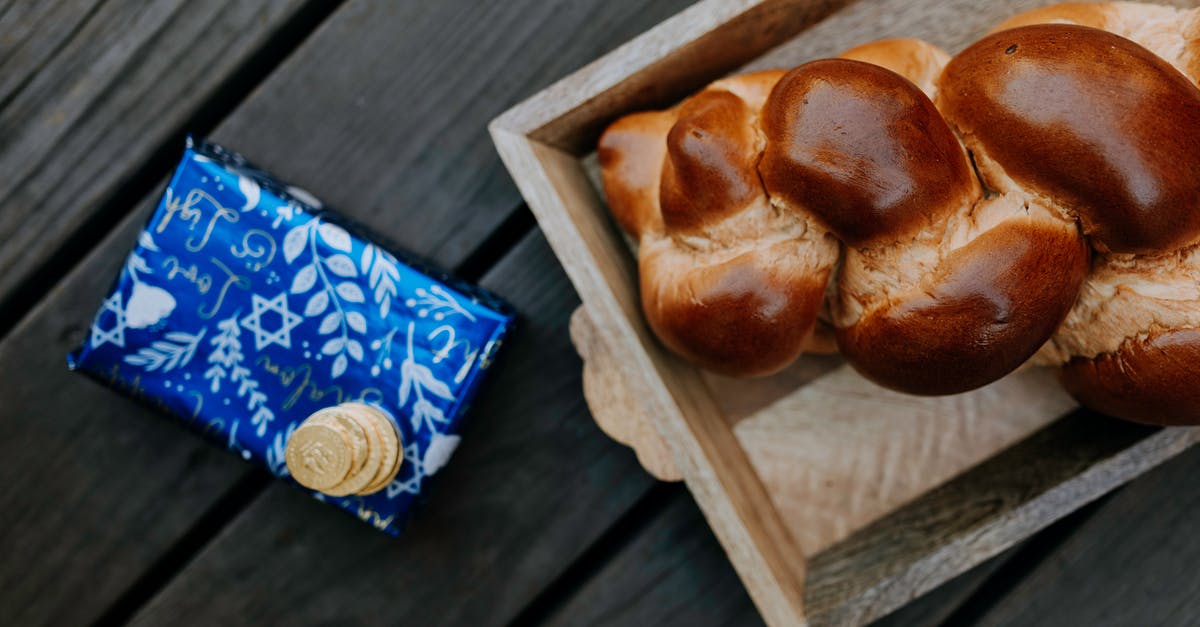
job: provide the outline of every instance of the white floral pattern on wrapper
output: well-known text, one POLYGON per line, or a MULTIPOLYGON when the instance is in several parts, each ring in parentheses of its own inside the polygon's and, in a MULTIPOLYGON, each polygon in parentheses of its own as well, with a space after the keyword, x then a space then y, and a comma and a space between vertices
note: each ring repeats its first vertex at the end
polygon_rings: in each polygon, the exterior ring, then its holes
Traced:
MULTIPOLYGON (((154 274, 142 256, 135 252, 126 260, 125 269, 133 284, 132 293, 125 307, 125 323, 128 328, 138 329, 147 328, 160 322, 172 313, 176 306, 175 298, 165 289, 145 283, 140 274, 154 274)), ((147 250, 158 251, 157 246, 149 233, 143 230, 139 237, 139 244, 147 250)))
POLYGON ((446 423, 444 412, 427 398, 427 394, 451 401, 455 400, 449 386, 434 376, 430 368, 416 362, 413 341, 415 333, 415 324, 410 322, 407 335, 407 355, 401 365, 401 382, 398 392, 398 403, 401 408, 406 406, 411 395, 414 400, 411 410, 412 429, 417 432, 423 425, 433 432, 437 432, 437 423, 446 423))
POLYGON ((326 215, 316 213, 320 202, 307 193, 275 183, 241 160, 230 162, 218 151, 186 157, 94 321, 88 341, 72 359, 73 367, 159 402, 242 458, 263 465, 278 477, 288 477, 284 452, 289 437, 309 413, 329 404, 353 399, 373 403, 397 418, 404 458, 398 477, 380 493, 353 498, 318 497, 393 535, 399 532, 427 478, 442 469, 461 440, 456 433, 462 405, 471 397, 475 379, 466 375, 485 368, 484 358, 503 335, 511 318, 481 303, 463 291, 423 275, 376 244, 356 236, 326 215), (257 249, 245 244, 252 232, 257 249))
POLYGON ((334 380, 346 372, 350 358, 357 362, 363 361, 364 350, 360 340, 352 337, 352 332, 364 336, 367 332, 367 320, 360 311, 348 309, 346 303, 365 303, 365 296, 361 287, 354 281, 359 275, 357 266, 346 253, 352 252, 351 237, 342 227, 314 218, 289 230, 284 239, 282 252, 289 265, 308 249, 310 262, 298 269, 293 277, 290 292, 296 295, 307 294, 319 285, 309 298, 303 312, 306 317, 321 317, 318 334, 334 336, 325 340, 320 350, 322 354, 334 357, 330 372, 334 380), (322 254, 320 248, 332 249, 332 253, 322 254))
POLYGON ((268 398, 259 388, 259 382, 251 376, 251 371, 243 365, 244 357, 240 340, 239 312, 235 312, 233 316, 218 323, 217 327, 220 333, 211 340, 212 349, 207 359, 210 365, 203 375, 205 379, 210 381, 210 391, 214 394, 220 393, 222 382, 227 380, 236 386, 236 398, 246 398, 246 409, 253 412, 250 423, 255 427, 255 434, 260 438, 264 437, 269 424, 274 420, 274 413, 267 404, 268 398))
MULTIPOLYGON (((176 307, 174 296, 162 288, 148 284, 142 279, 141 274, 154 274, 142 256, 135 252, 128 257, 124 269, 133 285, 131 295, 120 318, 125 329, 143 329, 157 324, 166 319, 176 307)), ((125 355, 122 361, 149 372, 157 371, 168 372, 187 365, 194 356, 198 346, 207 329, 201 328, 198 332, 168 331, 162 338, 138 349, 136 353, 125 355)), ((157 246, 149 233, 142 231, 139 236, 139 244, 144 250, 158 251, 157 246)))

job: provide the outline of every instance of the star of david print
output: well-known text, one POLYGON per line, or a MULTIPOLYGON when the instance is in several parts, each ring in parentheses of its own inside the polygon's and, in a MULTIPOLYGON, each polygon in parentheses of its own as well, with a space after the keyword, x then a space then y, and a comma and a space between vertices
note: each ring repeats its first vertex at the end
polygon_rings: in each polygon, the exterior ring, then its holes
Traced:
POLYGON ((272 344, 276 344, 286 349, 291 349, 290 331, 300 324, 303 318, 288 309, 287 292, 281 292, 277 297, 268 300, 256 294, 252 294, 252 312, 241 320, 240 324, 254 334, 256 350, 260 350, 272 344), (276 330, 272 331, 262 328, 262 315, 269 312, 274 312, 279 314, 281 320, 280 327, 276 330))
POLYGON ((125 338, 126 320, 122 295, 119 291, 114 293, 105 301, 92 326, 90 341, 92 348, 97 348, 106 343, 111 343, 122 349, 125 345, 125 338), (101 329, 101 321, 107 311, 114 314, 114 325, 109 329, 101 329))

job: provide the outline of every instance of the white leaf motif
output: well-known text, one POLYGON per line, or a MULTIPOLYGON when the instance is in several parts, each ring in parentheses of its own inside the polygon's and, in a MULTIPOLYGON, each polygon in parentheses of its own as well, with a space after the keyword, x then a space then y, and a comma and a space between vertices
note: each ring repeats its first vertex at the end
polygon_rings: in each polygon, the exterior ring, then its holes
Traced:
POLYGON ((367 323, 365 318, 360 312, 351 311, 346 314, 346 321, 350 327, 359 333, 365 334, 367 331, 367 323))
POLYGON ((356 303, 364 302, 365 298, 361 289, 357 284, 350 282, 342 282, 336 286, 337 293, 345 300, 349 302, 356 303))
POLYGON ((348 362, 345 354, 339 354, 332 363, 331 374, 332 378, 337 378, 343 374, 347 368, 348 362))
POLYGON ((158 248, 149 232, 144 230, 139 234, 138 241, 139 245, 142 247, 152 251, 159 251, 159 248, 158 248))
POLYGON ((421 462, 426 475, 432 475, 438 472, 446 463, 460 442, 460 436, 454 435, 446 436, 435 432, 421 462))
POLYGON ((356 340, 348 340, 346 344, 346 352, 357 361, 363 361, 364 352, 361 343, 356 340))
POLYGON ((435 422, 445 422, 446 420, 443 411, 426 399, 420 399, 413 407, 414 416, 419 418, 423 422, 430 423, 435 422))
POLYGON ((436 378, 428 367, 418 364, 414 364, 414 374, 417 381, 423 388, 440 397, 449 400, 453 400, 453 395, 447 385, 436 378))
POLYGON ((319 291, 312 296, 307 303, 303 314, 308 317, 312 317, 321 314, 328 307, 329 301, 328 293, 324 291, 319 291))
POLYGON ((320 209, 324 204, 312 194, 306 190, 301 188, 289 185, 285 188, 287 192, 301 202, 306 204, 315 209, 320 209))
POLYGON ((239 189, 246 200, 245 204, 241 209, 242 212, 250 211, 256 207, 260 198, 260 189, 258 184, 253 180, 243 175, 239 175, 239 189))
POLYGON ((341 314, 336 311, 328 314, 322 321, 319 327, 318 334, 325 335, 334 332, 338 327, 341 322, 341 314))
POLYGON ((182 332, 172 332, 165 335, 166 340, 158 340, 153 342, 147 347, 143 347, 135 354, 123 356, 125 362, 142 368, 148 371, 160 370, 167 372, 179 367, 186 366, 191 360, 195 353, 197 346, 207 330, 203 328, 195 335, 182 332))
POLYGON ((128 263, 133 271, 143 273, 152 274, 153 272, 142 256, 135 253, 130 255, 128 263))
POLYGON ((282 247, 285 259, 289 263, 293 262, 300 254, 303 250, 308 238, 308 224, 303 224, 289 230, 284 239, 282 247))
POLYGON ((416 363, 409 360, 402 361, 400 369, 401 379, 401 385, 398 391, 398 401, 401 406, 406 405, 412 386, 413 378, 413 368, 416 363))
POLYGON ((357 271, 352 260, 347 256, 343 254, 335 254, 325 259, 326 264, 332 272, 343 277, 353 277, 357 276, 357 271))
POLYGON ((215 364, 203 373, 204 378, 211 380, 210 391, 213 393, 218 393, 220 386, 220 381, 226 377, 228 373, 219 365, 215 364))
POLYGON ((315 284, 317 277, 317 270, 314 264, 310 263, 299 270, 294 277, 291 287, 291 293, 296 294, 304 293, 310 290, 315 284))
POLYGON ((265 436, 267 424, 275 419, 272 411, 264 407, 259 407, 252 417, 251 423, 256 426, 256 435, 261 438, 265 436))
POLYGON ((365 246, 362 254, 360 264, 361 272, 367 273, 371 265, 374 255, 374 246, 370 245, 365 246))
POLYGON ((341 352, 345 343, 345 338, 338 337, 329 340, 322 346, 322 354, 331 355, 341 352))
POLYGON ((328 223, 321 223, 318 228, 321 238, 332 248, 345 252, 351 252, 351 240, 349 234, 343 229, 336 225, 328 223))

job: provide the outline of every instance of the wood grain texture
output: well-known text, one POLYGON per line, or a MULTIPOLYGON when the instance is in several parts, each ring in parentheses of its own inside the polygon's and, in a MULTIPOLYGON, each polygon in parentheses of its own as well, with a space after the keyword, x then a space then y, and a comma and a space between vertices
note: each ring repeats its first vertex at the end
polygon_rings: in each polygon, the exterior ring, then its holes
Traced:
MULTIPOLYGON (((632 262, 575 156, 512 132, 501 118, 490 126, 497 147, 572 281, 578 289, 597 328, 611 330, 609 345, 626 357, 629 380, 646 382, 641 392, 656 428, 670 446, 676 463, 767 622, 782 625, 803 623, 801 588, 804 577, 804 560, 696 370, 660 349, 637 312, 638 304, 632 262)), ((588 92, 576 95, 587 99, 588 92)))
POLYGON ((590 421, 580 393, 580 363, 567 337, 568 317, 579 302, 540 234, 533 233, 489 273, 481 283, 506 297, 520 312, 518 326, 467 418, 463 444, 431 488, 431 501, 400 539, 390 538, 283 485, 272 485, 264 498, 252 505, 152 602, 134 622, 157 625, 177 615, 202 623, 426 623, 434 617, 442 625, 499 625, 507 622, 641 495, 651 483, 628 450, 614 444, 590 421))
POLYGON ((641 466, 655 478, 666 481, 679 481, 682 477, 665 440, 655 429, 651 417, 638 397, 636 389, 627 382, 623 362, 600 337, 601 331, 595 329, 584 308, 580 307, 571 315, 570 330, 573 345, 583 360, 583 393, 594 419, 600 428, 611 438, 633 449, 641 466))
POLYGON ((498 158, 485 130, 488 121, 514 102, 612 48, 685 6, 688 0, 668 0, 650 3, 589 0, 478 2, 455 0, 442 2, 385 2, 351 1, 339 8, 263 87, 214 133, 213 138, 245 153, 270 171, 295 182, 408 249, 424 251, 443 267, 455 267, 521 205, 521 198, 498 158))
MULTIPOLYGON (((1055 3, 1062 0, 1004 0, 988 2, 974 2, 970 0, 943 0, 915 3, 910 0, 863 0, 851 4, 794 38, 757 58, 737 71, 779 67, 791 67, 811 60, 835 56, 852 47, 878 39, 893 37, 913 37, 926 40, 952 53, 957 52, 981 37, 1005 19, 1023 11, 1055 3)), ((1184 7, 1195 5, 1193 0, 1154 0, 1154 3, 1184 7)))
POLYGON ((624 113, 671 104, 792 35, 804 30, 847 3, 843 0, 708 0, 699 2, 610 53, 505 112, 495 125, 558 149, 578 154, 589 153, 605 124, 624 113))
MULTIPOLYGON (((673 495, 663 512, 644 527, 588 580, 565 599, 540 623, 549 627, 569 627, 591 625, 647 625, 701 627, 761 624, 761 620, 749 598, 742 591, 736 575, 693 501, 684 495, 673 495)), ((874 627, 938 627, 1010 557, 1015 549, 1010 550, 951 580, 917 600, 873 623, 874 627)))
POLYGON ((872 627, 938 627, 954 624, 949 622, 959 608, 981 589, 984 584, 998 575, 997 571, 1009 561, 1022 544, 982 563, 942 584, 937 588, 919 597, 891 613, 871 623, 872 627))
POLYGON ((929 492, 812 558, 805 605, 814 624, 861 622, 885 614, 948 579, 985 560, 1103 494, 1200 442, 1200 428, 1153 429, 1080 411, 1062 419, 944 485, 929 492))
POLYGON ((6 5, 0 16, 0 103, 6 103, 44 68, 57 52, 102 3, 101 0, 80 2, 41 3, 29 2, 16 2, 6 5))
MULTIPOLYGON (((559 12, 530 1, 528 14, 543 10, 541 24, 564 42, 574 39, 580 47, 567 55, 552 47, 527 46, 491 31, 497 16, 472 10, 473 3, 438 3, 429 17, 423 4, 363 3, 347 4, 328 27, 315 33, 215 131, 215 137, 325 197, 354 218, 370 222, 417 253, 457 263, 479 248, 487 231, 460 228, 478 215, 469 195, 480 190, 443 178, 481 176, 493 186, 512 185, 469 165, 472 158, 500 167, 484 137, 483 121, 505 104, 499 93, 521 93, 663 17, 672 7, 666 2, 651 10, 609 4, 609 17, 594 18, 600 3, 577 3, 559 12), (439 89, 437 76, 421 76, 420 55, 461 55, 466 51, 489 63, 441 66, 456 68, 456 89, 439 89), (474 128, 459 107, 468 102, 479 122, 474 128), (412 196, 401 202, 388 188, 400 184, 412 196), (430 124, 445 132, 415 137, 430 124), (515 67, 507 73, 498 70, 505 59, 515 67), (386 220, 370 212, 388 208, 386 220)), ((6 560, 0 579, 15 592, 4 595, 1 616, 16 616, 29 623, 90 622, 250 470, 201 439, 66 370, 63 355, 80 337, 149 209, 151 198, 86 260, 2 344, 0 427, 7 489, 3 490, 4 546, 21 559, 6 560), (31 476, 46 489, 28 489, 31 476)), ((204 81, 204 70, 178 60, 169 49, 156 56, 148 42, 138 52, 156 69, 176 62, 183 79, 204 81)), ((245 25, 224 25, 236 12, 187 24, 201 32, 228 27, 231 36, 245 25)), ((106 94, 125 94, 139 84, 123 73, 96 87, 106 94)), ((528 565, 543 580, 565 565, 558 559, 544 559, 528 565)), ((518 484, 481 496, 497 504, 524 492, 518 484)), ((62 143, 68 157, 87 161, 104 154, 62 143)), ((177 15, 157 18, 170 22, 208 5, 188 3, 177 15)), ((613 498, 612 509, 619 511, 626 499, 615 489, 595 497, 613 498)), ((496 580, 503 585, 536 587, 537 578, 496 580)), ((5 234, 5 252, 21 249, 21 241, 5 234)), ((274 524, 289 525, 288 518, 265 506, 274 524)), ((561 370, 577 384, 578 360, 571 356, 573 366, 561 370)), ((509 439, 504 454, 519 458, 519 442, 509 439)), ((350 520, 351 534, 380 535, 350 520)), ((47 210, 40 220, 61 217, 64 233, 74 223, 47 210)), ((137 108, 128 114, 144 125, 149 114, 137 108)), ((567 346, 565 312, 558 342, 567 346)), ((330 510, 301 498, 304 509, 330 510)), ((503 212, 517 211, 514 192, 503 212)), ((165 104, 143 94, 148 103, 170 110, 165 104)), ((634 493, 647 479, 641 478, 628 485, 634 493)), ((98 159, 97 164, 112 168, 122 164, 98 159)), ((0 223, 15 214, 6 205, 0 223)), ((239 3, 237 11, 249 11, 253 3, 239 3)), ((79 124, 91 109, 81 105, 79 124)), ((600 527, 608 521, 592 509, 600 527)), ((539 32, 525 23, 528 38, 539 32)))
MULTIPOLYGON (((887 32, 896 25, 948 26, 935 42, 956 50, 1011 13, 1045 3, 1005 2, 986 6, 957 2, 923 5, 920 10, 897 0, 856 3, 784 44, 823 4, 721 2, 712 0, 692 9, 522 103, 491 124, 499 150, 611 351, 623 356, 625 381, 637 390, 622 397, 641 399, 645 406, 634 415, 650 416, 747 588, 769 624, 856 622, 876 617, 1004 549, 1108 489, 1189 447, 1193 436, 1176 432, 1125 440, 1111 450, 1093 447, 1095 434, 1073 421, 1059 422, 1044 432, 1055 434, 1056 444, 1089 460, 1067 468, 1028 464, 1047 476, 1016 471, 1013 485, 986 485, 992 492, 954 494, 970 508, 969 496, 1017 503, 1012 508, 989 509, 965 527, 931 527, 920 516, 938 517, 945 505, 934 497, 977 480, 975 471, 954 476, 1049 422, 1073 406, 1059 390, 1024 373, 1005 383, 1015 389, 985 392, 982 404, 947 398, 915 409, 860 381, 836 387, 841 393, 823 394, 817 382, 799 390, 815 397, 773 414, 774 406, 788 406, 788 393, 748 407, 770 417, 760 421, 733 415, 713 396, 721 391, 671 356, 650 337, 638 309, 635 263, 607 214, 588 169, 591 138, 614 115, 674 101, 683 86, 694 87, 719 77, 729 65, 792 65, 886 35, 921 35, 925 32, 887 32), (848 405, 849 426, 817 418, 802 426, 803 415, 832 402, 848 405), (785 525, 775 504, 765 503, 761 477, 774 497, 799 485, 785 525), (892 553, 879 528, 928 544, 909 553, 892 553), (815 553, 803 601, 793 597, 805 582, 802 557, 792 540, 800 534, 815 553), (812 446, 814 462, 798 474, 789 465, 802 447, 812 446), (840 480, 862 488, 845 508, 840 480), (858 555, 856 578, 839 569, 848 555, 858 555), (729 426, 747 431, 745 442, 729 445, 729 426), (809 432, 823 429, 835 435, 816 443, 809 432), (764 45, 781 44, 779 49, 756 61, 764 45), (887 421, 898 405, 907 419, 887 421), (842 454, 861 448, 871 451, 858 458, 842 454), (754 15, 761 28, 747 28, 745 20, 754 15), (916 500, 887 516, 889 510, 915 496, 916 500), (808 524, 816 509, 828 519, 808 524), (916 528, 888 527, 899 519, 916 528), (913 420, 930 428, 905 429, 913 420), (879 424, 894 429, 877 435, 879 424), (841 537, 845 542, 818 552, 841 537), (823 490, 827 501, 812 503, 823 490), (1020 405, 1032 397, 1034 409, 1020 405), (951 483, 922 494, 947 479, 951 483)), ((1030 450, 1049 437, 1038 433, 1016 449, 1030 450)))
MULTIPOLYGON (((216 93, 228 78, 305 4, 303 0, 274 0, 267 2, 156 0, 149 2, 18 2, 0 18, 0 168, 0 242, 0 304, 12 296, 15 289, 49 262, 119 188, 216 93)), ((88 245, 99 242, 98 234, 83 234, 88 245)))
MULTIPOLYGON (((1020 440, 1076 407, 1046 369, 1030 369, 971 393, 945 397, 916 397, 877 388, 845 365, 825 373, 834 360, 827 357, 806 358, 783 374, 745 382, 707 375, 709 387, 779 511, 806 555, 814 555, 874 520, 1020 440)), ((629 384, 632 373, 608 346, 583 309, 572 315, 572 337, 585 362, 583 390, 597 422, 610 437, 633 448, 644 468, 660 479, 677 480, 679 472, 662 437, 654 429, 640 392, 629 384)))
POLYGON ((1057 384, 1051 371, 1035 368, 1011 375, 984 388, 953 396, 919 397, 890 391, 871 384, 845 365, 736 423, 734 430, 775 504, 806 555, 814 555, 899 506, 923 494, 1031 434, 1077 406, 1057 384))
POLYGON ((1196 575, 1200 559, 1200 539, 1194 531, 1200 512, 1200 450, 1194 449, 1145 476, 1128 484, 1104 503, 1080 528, 1060 545, 977 621, 977 625, 1107 625, 1114 626, 1171 625, 1194 626, 1200 616, 1200 579, 1196 575))
POLYGON ((0 615, 10 624, 79 624, 91 622, 152 563, 193 525, 196 519, 249 470, 247 466, 173 422, 65 368, 65 354, 85 338, 90 317, 122 263, 149 208, 144 207, 129 218, 86 259, 79 270, 57 285, 48 297, 0 345, 0 491, 0 590, 0 615))
POLYGON ((686 493, 674 492, 662 513, 637 532, 619 552, 540 623, 546 627, 575 627, 605 625, 639 625, 705 627, 724 625, 761 625, 762 621, 696 504, 686 493))

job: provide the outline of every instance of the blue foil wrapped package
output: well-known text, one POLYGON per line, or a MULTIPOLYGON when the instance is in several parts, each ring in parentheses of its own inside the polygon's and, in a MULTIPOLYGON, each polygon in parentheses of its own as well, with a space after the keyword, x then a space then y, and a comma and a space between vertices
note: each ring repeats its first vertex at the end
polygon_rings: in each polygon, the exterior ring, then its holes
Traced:
POLYGON ((184 157, 93 322, 85 343, 68 357, 69 366, 171 414, 245 458, 290 481, 284 453, 289 436, 312 412, 350 400, 369 404, 393 420, 402 441, 403 458, 397 478, 376 494, 338 498, 310 491, 318 499, 331 502, 390 534, 398 534, 431 477, 442 467, 458 444, 461 418, 514 319, 508 308, 493 296, 389 250, 328 211, 311 194, 279 182, 222 147, 189 139, 184 157))

